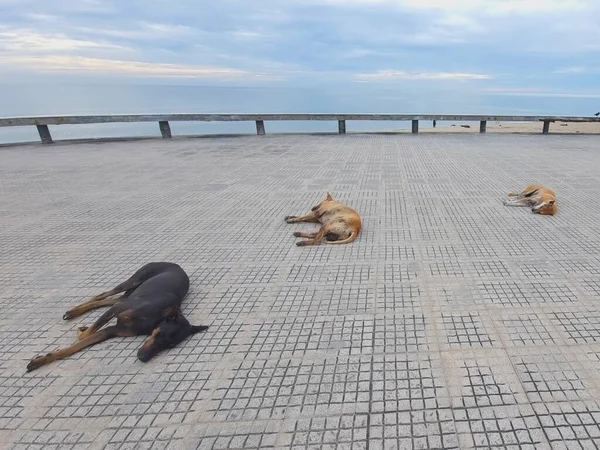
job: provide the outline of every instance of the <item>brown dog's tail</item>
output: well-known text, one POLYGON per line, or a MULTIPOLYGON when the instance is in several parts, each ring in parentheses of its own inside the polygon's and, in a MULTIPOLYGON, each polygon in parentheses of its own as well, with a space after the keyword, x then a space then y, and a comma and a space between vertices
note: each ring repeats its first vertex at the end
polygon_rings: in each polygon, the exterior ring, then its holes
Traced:
POLYGON ((350 236, 347 238, 343 240, 331 241, 326 241, 327 244, 344 244, 349 243, 355 240, 356 239, 358 235, 358 231, 354 230, 353 230, 350 236))

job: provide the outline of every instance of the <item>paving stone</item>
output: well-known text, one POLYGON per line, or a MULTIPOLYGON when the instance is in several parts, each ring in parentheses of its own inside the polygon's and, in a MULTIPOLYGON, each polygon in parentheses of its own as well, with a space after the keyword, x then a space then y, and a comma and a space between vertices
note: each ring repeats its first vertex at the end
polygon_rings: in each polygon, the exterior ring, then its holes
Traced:
POLYGON ((600 447, 600 214, 597 205, 600 182, 600 156, 597 136, 413 135, 276 136, 71 143, 2 147, 0 158, 0 447, 11 449, 451 449, 456 448, 567 449, 600 447), (143 365, 135 357, 144 337, 112 339, 29 374, 23 369, 31 357, 74 342, 77 326, 91 323, 102 311, 65 323, 61 315, 72 306, 124 280, 145 262, 167 259, 181 264, 191 278, 191 288, 182 308, 192 323, 211 325, 206 333, 194 336, 143 365), (283 216, 308 212, 327 192, 361 212, 364 228, 358 239, 350 245, 297 247, 292 232, 315 230, 315 224, 285 224, 283 216), (502 206, 506 193, 534 182, 552 186, 558 192, 559 212, 554 218, 534 215, 527 209, 502 206))

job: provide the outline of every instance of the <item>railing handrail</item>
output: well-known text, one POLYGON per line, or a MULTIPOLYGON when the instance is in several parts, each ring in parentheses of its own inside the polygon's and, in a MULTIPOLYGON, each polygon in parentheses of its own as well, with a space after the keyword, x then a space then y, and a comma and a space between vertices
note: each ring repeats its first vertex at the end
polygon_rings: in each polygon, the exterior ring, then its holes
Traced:
POLYGON ((600 122, 600 117, 590 116, 541 116, 525 115, 521 116, 507 115, 475 115, 417 114, 389 114, 359 113, 355 114, 303 113, 285 114, 281 113, 259 114, 208 114, 177 113, 173 114, 133 114, 111 115, 74 115, 52 116, 18 117, 0 117, 0 127, 36 126, 38 130, 42 143, 53 143, 48 125, 67 125, 113 123, 158 122, 160 131, 163 138, 172 138, 169 121, 202 121, 206 122, 215 121, 252 121, 256 122, 257 135, 265 135, 264 121, 338 121, 338 134, 346 134, 346 121, 412 121, 412 133, 418 133, 419 121, 480 121, 480 133, 486 133, 486 125, 488 121, 503 122, 543 122, 542 134, 548 134, 550 123, 558 121, 563 122, 600 122))
POLYGON ((121 114, 99 115, 73 115, 18 117, 0 117, 0 127, 46 125, 117 123, 175 121, 313 121, 334 121, 338 120, 355 121, 369 121, 373 120, 384 121, 410 121, 414 120, 433 121, 496 121, 529 122, 559 121, 564 122, 600 122, 600 117, 573 116, 493 115, 468 115, 426 114, 350 113, 339 114, 335 113, 274 113, 260 114, 182 113, 175 113, 171 114, 121 114))

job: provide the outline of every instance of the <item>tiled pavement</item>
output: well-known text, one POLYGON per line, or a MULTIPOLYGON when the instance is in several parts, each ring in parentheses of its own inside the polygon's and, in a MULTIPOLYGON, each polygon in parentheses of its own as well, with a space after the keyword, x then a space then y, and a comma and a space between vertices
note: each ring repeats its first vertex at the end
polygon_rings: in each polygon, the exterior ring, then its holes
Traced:
POLYGON ((600 447, 600 207, 600 142, 597 136, 490 135, 407 135, 283 136, 22 146, 0 148, 0 442, 4 448, 215 449, 356 449, 461 448, 584 449, 600 447), (115 338, 27 375, 24 368, 30 357, 73 342, 77 324, 90 323, 100 310, 69 323, 60 319, 67 308, 121 281, 146 262, 164 259, 182 264, 193 282, 184 308, 191 321, 212 327, 144 365, 135 358, 143 338, 115 338), (283 216, 306 212, 328 192, 361 212, 365 229, 353 245, 296 247, 292 231, 313 229, 314 224, 285 225, 283 216), (553 218, 533 215, 528 209, 502 207, 503 194, 532 182, 548 184, 559 192, 559 214, 553 218))

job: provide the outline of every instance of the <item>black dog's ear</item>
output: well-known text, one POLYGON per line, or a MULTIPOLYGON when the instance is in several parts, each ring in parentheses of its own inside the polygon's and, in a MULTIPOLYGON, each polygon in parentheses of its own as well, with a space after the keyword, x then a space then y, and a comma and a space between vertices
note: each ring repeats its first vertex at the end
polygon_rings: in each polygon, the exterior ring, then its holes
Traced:
POLYGON ((207 326, 192 326, 191 329, 191 334, 194 334, 205 331, 210 327, 207 326))
POLYGON ((164 316, 167 321, 177 319, 181 313, 180 309, 176 307, 172 307, 168 309, 165 312, 164 316))

